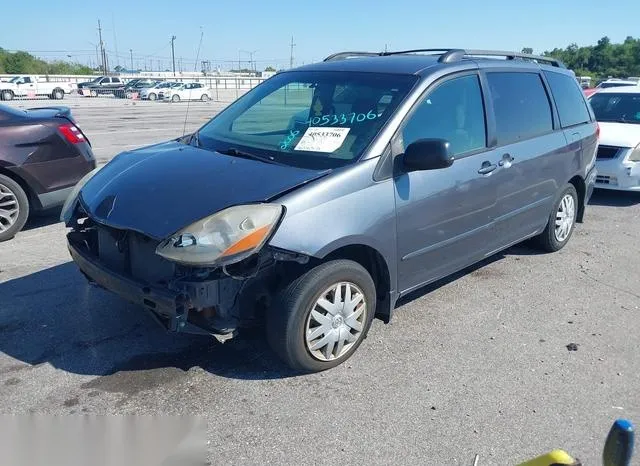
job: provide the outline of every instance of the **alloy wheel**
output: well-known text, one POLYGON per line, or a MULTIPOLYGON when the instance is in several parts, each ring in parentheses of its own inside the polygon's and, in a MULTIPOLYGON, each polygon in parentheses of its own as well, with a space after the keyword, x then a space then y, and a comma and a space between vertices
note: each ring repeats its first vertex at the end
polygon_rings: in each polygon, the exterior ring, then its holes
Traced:
POLYGON ((17 198, 14 192, 10 190, 7 186, 0 184, 0 232, 6 231, 14 225, 18 218, 20 210, 17 198))

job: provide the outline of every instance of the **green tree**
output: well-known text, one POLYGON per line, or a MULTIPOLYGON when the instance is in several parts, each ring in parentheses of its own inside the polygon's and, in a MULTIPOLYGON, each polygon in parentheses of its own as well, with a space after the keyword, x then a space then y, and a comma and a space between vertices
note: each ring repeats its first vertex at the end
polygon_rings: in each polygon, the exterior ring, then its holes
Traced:
POLYGON ((275 68, 271 66, 267 66, 264 71, 269 72, 275 72, 276 70, 275 68))
POLYGON ((522 48, 521 53, 525 54, 529 54, 529 55, 533 54, 533 49, 529 47, 524 47, 526 48, 522 48))

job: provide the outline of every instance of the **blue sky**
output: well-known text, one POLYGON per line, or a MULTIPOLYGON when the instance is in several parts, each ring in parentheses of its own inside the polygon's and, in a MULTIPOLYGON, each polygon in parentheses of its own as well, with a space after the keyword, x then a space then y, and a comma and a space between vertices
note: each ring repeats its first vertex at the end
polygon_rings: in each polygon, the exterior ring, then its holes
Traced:
POLYGON ((102 20, 103 36, 112 66, 118 63, 130 66, 129 50, 133 49, 134 67, 144 67, 143 62, 168 68, 170 64, 170 37, 174 34, 177 62, 182 57, 182 68, 193 70, 201 31, 203 36, 199 60, 208 60, 227 69, 240 56, 243 66, 247 66, 251 50, 259 70, 268 65, 288 67, 291 35, 295 42, 295 64, 319 60, 333 52, 343 50, 366 50, 399 49, 442 46, 519 50, 523 47, 532 47, 536 53, 575 42, 581 45, 592 44, 606 34, 616 43, 628 36, 639 36, 640 0, 617 0, 614 12, 609 3, 599 0, 544 0, 527 2, 502 0, 429 2, 422 0, 367 1, 363 0, 304 0, 170 1, 136 2, 120 0, 96 1, 92 0, 56 2, 48 0, 31 0, 23 2, 9 0, 3 5, 0 23, 0 48, 28 50, 43 58, 70 58, 81 63, 96 62, 97 19, 102 20), (198 5, 189 9, 179 5, 198 5))

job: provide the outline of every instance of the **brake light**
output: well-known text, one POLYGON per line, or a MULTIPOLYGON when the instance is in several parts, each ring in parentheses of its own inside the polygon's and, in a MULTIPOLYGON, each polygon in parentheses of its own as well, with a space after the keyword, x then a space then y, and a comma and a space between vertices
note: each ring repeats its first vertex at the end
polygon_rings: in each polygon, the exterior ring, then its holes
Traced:
POLYGON ((65 124, 58 127, 60 132, 69 143, 75 144, 87 141, 81 131, 73 124, 65 124))
POLYGON ((596 130, 596 136, 598 140, 600 136, 600 127, 599 123, 597 123, 596 130))

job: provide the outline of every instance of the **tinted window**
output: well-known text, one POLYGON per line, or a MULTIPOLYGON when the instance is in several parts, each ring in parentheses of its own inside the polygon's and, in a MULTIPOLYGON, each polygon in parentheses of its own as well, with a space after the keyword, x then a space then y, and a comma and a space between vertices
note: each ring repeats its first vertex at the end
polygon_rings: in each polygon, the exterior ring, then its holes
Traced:
POLYGON ((540 76, 536 73, 495 72, 487 74, 495 115, 498 144, 502 145, 524 140, 552 131, 553 127, 551 109, 549 101, 540 76))
POLYGON ((23 82, 26 83, 32 83, 32 81, 30 77, 24 77, 23 82))
POLYGON ((619 87, 628 86, 633 86, 637 84, 633 83, 628 83, 612 82, 606 83, 608 82, 604 82, 600 84, 596 87, 603 88, 619 87))
POLYGON ((486 146, 486 137, 484 107, 478 77, 474 75, 451 79, 438 86, 425 97, 411 115, 403 130, 403 141, 405 148, 411 143, 417 140, 427 138, 434 138, 445 139, 449 141, 451 150, 454 155, 480 149, 486 146))
POLYGON ((101 82, 102 84, 106 84, 110 83, 110 78, 104 78, 101 82))
POLYGON ((115 83, 119 83, 121 82, 119 78, 112 78, 112 82, 115 83))
POLYGON ((544 71, 545 75, 549 83, 559 114, 560 122, 563 128, 590 121, 590 116, 581 89, 575 84, 575 80, 571 77, 563 74, 544 71))
POLYGON ((616 122, 640 124, 640 92, 636 93, 624 93, 596 93, 591 97, 590 102, 598 122, 616 122))

